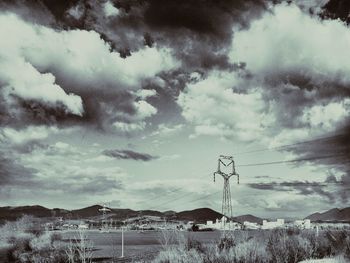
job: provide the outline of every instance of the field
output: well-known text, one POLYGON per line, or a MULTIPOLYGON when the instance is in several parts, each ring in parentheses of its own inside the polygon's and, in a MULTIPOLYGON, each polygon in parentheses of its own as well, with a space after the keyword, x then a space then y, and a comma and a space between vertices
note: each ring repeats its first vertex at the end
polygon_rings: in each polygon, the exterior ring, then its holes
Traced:
POLYGON ((108 233, 92 230, 68 231, 44 231, 33 227, 28 219, 23 219, 13 223, 8 223, 0 228, 0 262, 36 263, 91 262, 138 262, 167 263, 279 263, 315 262, 319 263, 349 262, 350 256, 350 232, 346 230, 324 230, 317 233, 313 230, 286 229, 264 230, 239 230, 227 232, 214 231, 210 232, 193 232, 168 230, 139 232, 135 231, 124 231, 124 258, 121 260, 122 234, 119 230, 114 230, 108 233), (325 259, 322 261, 310 261, 310 260, 325 259), (334 258, 331 261, 325 258, 334 258))
MULTIPOLYGON (((146 231, 142 232, 134 231, 124 231, 124 256, 127 258, 138 258, 147 256, 152 257, 156 256, 164 247, 167 241, 166 238, 173 233, 167 233, 167 231, 146 231)), ((97 260, 105 258, 119 258, 121 255, 122 238, 121 231, 112 231, 108 233, 101 232, 97 230, 90 230, 85 232, 86 238, 93 243, 94 248, 93 255, 94 259, 97 260)), ((214 231, 212 232, 181 232, 180 234, 192 239, 196 240, 204 244, 209 244, 217 242, 220 238, 222 234, 220 231, 214 231)), ((64 242, 68 242, 68 240, 78 238, 78 235, 76 231, 67 231, 65 232, 61 232, 64 242)), ((171 238, 166 245, 176 245, 177 242, 176 238, 171 238)))

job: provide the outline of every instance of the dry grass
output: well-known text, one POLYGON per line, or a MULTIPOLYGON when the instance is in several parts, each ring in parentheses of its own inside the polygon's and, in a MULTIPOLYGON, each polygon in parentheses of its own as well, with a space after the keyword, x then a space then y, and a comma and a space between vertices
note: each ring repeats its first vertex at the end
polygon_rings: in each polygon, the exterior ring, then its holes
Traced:
POLYGON ((157 263, 230 263, 295 263, 310 259, 312 260, 332 257, 338 260, 332 262, 349 262, 350 258, 350 241, 349 232, 341 231, 327 231, 318 236, 312 231, 297 231, 293 229, 283 230, 261 231, 261 235, 256 235, 250 236, 248 231, 238 231, 227 233, 215 244, 205 245, 196 240, 186 238, 177 234, 178 241, 174 241, 176 234, 167 232, 163 233, 163 249, 159 254, 152 262, 157 263), (164 236, 167 234, 171 236, 164 236))

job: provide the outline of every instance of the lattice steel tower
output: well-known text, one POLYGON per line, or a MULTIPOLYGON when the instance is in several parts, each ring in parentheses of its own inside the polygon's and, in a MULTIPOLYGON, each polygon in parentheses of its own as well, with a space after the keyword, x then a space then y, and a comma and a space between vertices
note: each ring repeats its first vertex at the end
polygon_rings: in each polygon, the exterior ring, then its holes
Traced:
POLYGON ((215 177, 216 175, 220 175, 223 177, 224 181, 223 193, 222 204, 222 213, 227 219, 231 219, 232 217, 232 208, 231 197, 229 179, 233 176, 237 176, 237 182, 239 185, 239 174, 236 173, 235 168, 235 164, 232 156, 228 156, 220 155, 219 159, 218 160, 218 167, 216 172, 214 172, 214 183, 215 181, 215 177), (221 165, 228 167, 232 166, 232 170, 230 173, 226 173, 221 171, 221 165))
POLYGON ((105 205, 107 204, 103 204, 102 208, 99 209, 100 212, 102 212, 102 219, 101 230, 105 230, 105 232, 108 228, 107 212, 108 212, 112 211, 105 205))

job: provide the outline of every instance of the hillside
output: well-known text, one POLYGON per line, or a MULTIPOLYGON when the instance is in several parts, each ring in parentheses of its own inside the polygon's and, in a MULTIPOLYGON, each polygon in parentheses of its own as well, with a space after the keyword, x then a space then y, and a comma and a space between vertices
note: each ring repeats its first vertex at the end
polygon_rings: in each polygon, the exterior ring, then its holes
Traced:
POLYGON ((176 213, 176 218, 180 220, 186 220, 199 222, 204 223, 209 220, 215 221, 217 219, 221 219, 222 215, 222 214, 215 211, 209 208, 201 208, 197 209, 176 213))
POLYGON ((312 221, 350 221, 350 207, 346 208, 340 209, 337 208, 331 209, 325 212, 321 213, 317 212, 318 213, 314 213, 306 217, 306 219, 310 219, 312 221))
POLYGON ((49 209, 41 206, 35 205, 37 206, 29 206, 9 207, 11 206, 4 207, 0 207, 0 219, 1 221, 6 220, 14 220, 25 215, 30 215, 36 217, 50 217, 52 214, 52 210, 49 209))
POLYGON ((234 220, 238 222, 243 223, 245 221, 251 222, 254 223, 262 224, 263 219, 249 214, 247 215, 243 215, 235 217, 233 217, 234 220))
MULTIPOLYGON (((99 205, 93 205, 85 208, 73 210, 68 210, 56 208, 50 209, 40 206, 0 207, 0 221, 9 220, 15 220, 24 215, 30 215, 41 218, 46 217, 61 217, 75 219, 99 219, 102 215, 99 210, 103 207, 99 205)), ((169 219, 173 219, 186 220, 198 222, 205 222, 208 220, 215 220, 222 217, 220 213, 208 208, 201 208, 177 213, 173 211, 162 212, 153 210, 143 210, 137 211, 129 209, 121 209, 111 208, 111 212, 107 213, 108 217, 118 220, 123 220, 127 218, 143 216, 152 216, 165 217, 169 219)))

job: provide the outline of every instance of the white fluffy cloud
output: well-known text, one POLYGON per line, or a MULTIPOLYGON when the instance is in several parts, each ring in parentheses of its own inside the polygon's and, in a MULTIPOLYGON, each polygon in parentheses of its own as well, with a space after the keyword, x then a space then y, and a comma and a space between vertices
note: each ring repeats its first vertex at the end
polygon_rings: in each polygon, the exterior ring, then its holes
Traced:
POLYGON ((138 118, 143 119, 147 118, 157 113, 157 109, 150 104, 145 101, 140 100, 142 101, 138 101, 134 104, 137 111, 137 114, 138 118))
POLYGON ((180 95, 178 102, 182 109, 182 113, 186 120, 194 124, 195 134, 202 134, 226 137, 236 137, 240 140, 247 141, 258 138, 265 139, 264 142, 273 145, 320 136, 325 133, 334 131, 342 125, 350 116, 348 99, 340 98, 336 90, 338 86, 345 86, 350 84, 350 54, 347 50, 350 46, 350 31, 342 22, 334 20, 321 21, 318 17, 312 16, 293 4, 282 3, 271 8, 270 12, 266 12, 260 19, 253 21, 249 28, 234 33, 231 50, 229 54, 232 63, 246 63, 246 70, 250 73, 248 77, 240 72, 214 73, 202 80, 194 79, 180 95), (307 82, 307 87, 303 86, 307 82))
POLYGON ((143 89, 139 90, 134 94, 138 97, 142 99, 147 99, 147 98, 156 96, 157 94, 156 90, 152 89, 149 90, 143 89))
POLYGON ((350 44, 350 32, 348 27, 339 20, 321 20, 318 16, 313 16, 293 4, 284 3, 275 6, 261 17, 250 25, 249 29, 235 32, 229 57, 232 63, 245 62, 247 69, 256 82, 261 83, 265 101, 269 102, 274 113, 278 124, 270 133, 274 136, 273 144, 277 144, 321 136, 326 132, 332 132, 341 126, 350 116, 348 99, 343 99, 337 91, 338 87, 347 87, 350 83, 350 55, 348 51, 350 44))
POLYGON ((14 40, 15 44, 20 45, 24 57, 36 67, 42 70, 52 69, 58 75, 64 75, 66 79, 72 82, 72 85, 77 84, 81 87, 83 85, 97 89, 111 88, 120 89, 124 88, 133 89, 139 89, 140 81, 145 78, 152 77, 157 73, 163 70, 168 70, 178 66, 177 62, 172 58, 170 49, 164 48, 159 49, 146 47, 136 52, 124 59, 120 57, 119 53, 110 51, 110 46, 101 39, 99 34, 94 31, 78 30, 63 31, 58 32, 48 28, 40 26, 32 27, 19 20, 11 15, 10 18, 6 17, 8 22, 12 24, 18 24, 18 31, 14 40), (21 37, 20 31, 25 33, 26 38, 21 37))
POLYGON ((340 21, 336 20, 330 20, 322 21, 316 16, 313 17, 304 12, 294 5, 281 4, 274 7, 271 12, 267 12, 262 18, 253 22, 248 30, 235 32, 230 56, 231 62, 246 62, 248 69, 256 75, 264 77, 268 75, 289 74, 298 74, 310 77, 315 86, 326 80, 344 84, 350 84, 350 65, 348 62, 350 59, 350 55, 348 51, 350 44, 350 32, 347 26, 340 21))
POLYGON ((234 73, 220 73, 214 72, 207 78, 198 82, 187 85, 185 91, 180 94, 178 102, 182 109, 183 116, 195 126, 195 131, 197 135, 210 135, 228 138, 235 137, 244 141, 249 141, 257 138, 264 128, 272 123, 273 120, 268 113, 268 108, 258 90, 253 89, 245 93, 233 90, 235 87, 240 84, 239 80, 234 73))
MULTIPOLYGON (((82 94, 89 94, 89 98, 96 94, 118 96, 117 94, 124 91, 139 91, 144 79, 154 77, 158 72, 171 69, 178 66, 178 62, 171 56, 171 50, 167 48, 145 47, 124 59, 120 57, 119 53, 111 51, 111 47, 101 39, 99 34, 94 31, 78 30, 67 30, 59 31, 43 26, 29 23, 10 13, 0 13, 0 36, 2 40, 0 44, 0 83, 2 87, 2 94, 13 109, 13 96, 18 97, 23 100, 38 101, 52 108, 64 106, 64 110, 68 113, 79 115, 83 114, 82 94)), ((130 99, 131 107, 136 108, 137 119, 144 119, 156 113, 156 109, 144 101, 136 101, 138 96, 136 94, 134 100, 130 99)), ((114 109, 110 112, 112 119, 118 116, 118 109, 113 107, 110 100, 107 109, 114 109)), ((145 98, 154 94, 141 92, 140 96, 145 98)))
POLYGON ((326 131, 331 131, 345 120, 350 114, 350 99, 347 98, 340 102, 332 102, 328 104, 324 105, 315 105, 309 108, 304 109, 303 115, 302 115, 301 119, 305 124, 309 124, 313 128, 320 129, 326 131))
POLYGON ((113 5, 110 1, 107 1, 104 5, 104 10, 105 14, 107 17, 111 16, 115 16, 119 15, 120 11, 115 7, 113 5))
MULTIPOLYGON (((78 115, 82 115, 83 109, 82 100, 79 96, 72 94, 67 94, 59 85, 55 84, 55 77, 50 73, 41 73, 37 70, 29 63, 19 57, 17 58, 10 58, 0 59, 0 65, 1 69, 0 74, 0 80, 3 84, 3 95, 10 104, 11 102, 11 96, 15 96, 25 100, 38 100, 53 107, 59 106, 59 104, 63 104, 66 108, 66 111, 78 115)), ((3 56, 2 52, 6 52, 6 49, 1 49, 1 43, 0 45, 0 54, 3 56)))
POLYGON ((20 144, 26 143, 30 141, 37 140, 42 140, 47 138, 50 134, 59 132, 57 131, 59 130, 55 127, 37 126, 30 126, 22 130, 17 130, 12 128, 6 127, 1 130, 0 131, 0 141, 7 143, 20 144))

